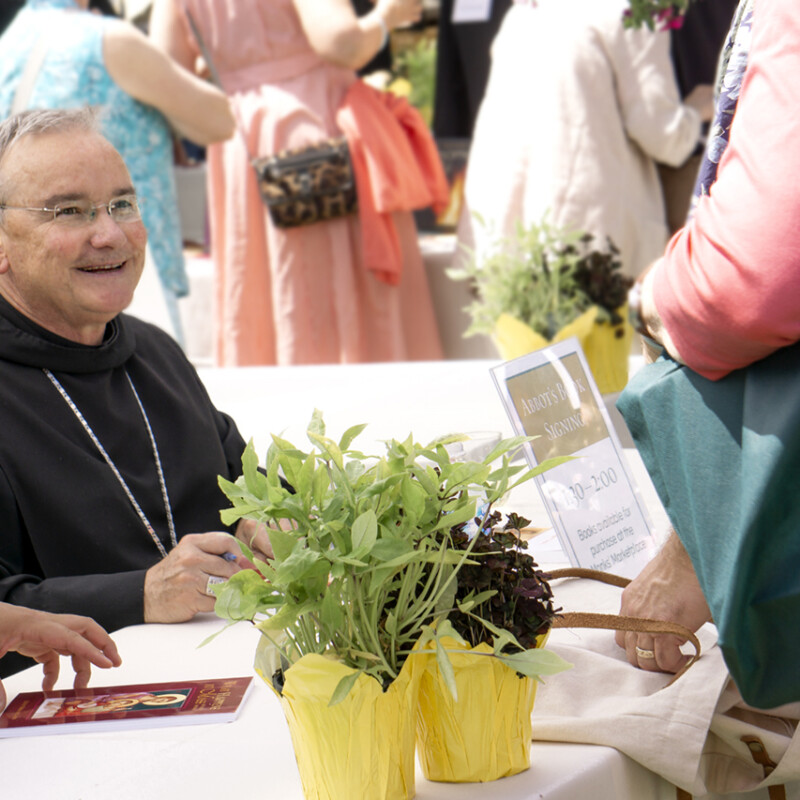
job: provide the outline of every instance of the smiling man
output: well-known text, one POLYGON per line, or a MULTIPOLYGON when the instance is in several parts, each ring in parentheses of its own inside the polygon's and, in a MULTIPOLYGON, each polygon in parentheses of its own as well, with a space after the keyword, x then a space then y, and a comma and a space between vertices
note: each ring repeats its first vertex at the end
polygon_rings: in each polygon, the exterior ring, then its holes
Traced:
MULTIPOLYGON (((209 585, 247 566, 235 543, 220 529, 219 510, 228 504, 216 485, 218 474, 234 479, 240 472, 244 442, 231 419, 214 408, 196 374, 177 344, 159 329, 121 313, 129 304, 143 268, 146 237, 138 199, 121 156, 99 132, 93 111, 27 111, 0 124, 0 430, 0 600, 49 611, 89 615, 109 630, 143 622, 179 622, 214 607, 209 585)), ((236 534, 251 537, 252 529, 239 527, 236 534)), ((1 660, 0 675, 10 671, 1 660)))

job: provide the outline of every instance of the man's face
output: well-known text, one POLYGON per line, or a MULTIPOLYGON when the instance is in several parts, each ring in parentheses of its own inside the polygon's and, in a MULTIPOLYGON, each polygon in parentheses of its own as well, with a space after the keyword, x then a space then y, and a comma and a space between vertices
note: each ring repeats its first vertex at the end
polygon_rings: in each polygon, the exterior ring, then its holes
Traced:
MULTIPOLYGON (((146 232, 141 220, 117 224, 102 207, 92 222, 76 226, 58 224, 51 213, 7 208, 0 215, 0 292, 12 305, 39 325, 57 334, 85 344, 99 344, 107 322, 130 304, 144 265, 146 232)), ((125 163, 111 144, 98 134, 76 131, 30 135, 15 144, 0 164, 6 191, 2 201, 8 206, 47 207, 74 201, 102 204, 134 191, 125 163)))

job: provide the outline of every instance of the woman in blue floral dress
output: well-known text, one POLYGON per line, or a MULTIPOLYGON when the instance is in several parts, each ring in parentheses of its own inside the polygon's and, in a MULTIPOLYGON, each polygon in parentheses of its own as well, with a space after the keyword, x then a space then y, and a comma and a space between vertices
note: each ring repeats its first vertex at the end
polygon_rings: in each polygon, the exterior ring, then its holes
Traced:
POLYGON ((202 145, 230 137, 235 125, 226 98, 220 91, 174 64, 133 26, 120 20, 91 13, 87 10, 88 0, 29 0, 0 38, 0 119, 9 116, 26 66, 36 60, 36 51, 42 48, 45 54, 23 108, 77 107, 87 105, 101 107, 103 133, 123 156, 138 195, 143 199, 142 212, 153 262, 157 269, 176 338, 181 339, 176 299, 188 293, 173 167, 173 126, 182 134, 202 145))

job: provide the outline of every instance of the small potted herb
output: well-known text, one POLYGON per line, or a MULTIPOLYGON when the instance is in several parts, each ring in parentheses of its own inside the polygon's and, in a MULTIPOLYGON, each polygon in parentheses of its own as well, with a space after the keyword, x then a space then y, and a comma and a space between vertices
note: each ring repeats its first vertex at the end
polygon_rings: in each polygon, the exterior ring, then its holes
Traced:
POLYGON ((452 280, 471 280, 476 299, 465 309, 473 319, 465 336, 483 333, 491 335, 503 359, 509 360, 544 347, 549 343, 576 336, 580 341, 599 389, 604 393, 620 391, 626 383, 632 330, 627 320, 627 292, 634 281, 622 273, 618 250, 611 240, 600 246, 590 233, 558 229, 543 222, 526 226, 518 222, 513 236, 498 239, 488 252, 479 259, 473 254, 461 267, 447 271, 452 280))
POLYGON ((542 650, 556 612, 547 575, 538 568, 520 533, 530 521, 512 513, 505 517, 496 510, 484 515, 479 530, 475 523, 458 525, 448 533, 455 550, 470 550, 470 562, 458 570, 455 609, 439 632, 440 646, 448 650, 453 673, 447 677, 448 665, 430 661, 421 679, 418 713, 418 757, 427 779, 453 782, 490 781, 520 772, 530 767, 531 717, 538 677, 563 670, 567 665, 556 655, 542 650), (536 673, 523 674, 522 664, 528 659, 536 659, 536 673), (506 658, 485 658, 492 653, 506 658))
MULTIPOLYGON (((423 447, 412 439, 388 441, 381 456, 368 455, 352 447, 363 426, 352 427, 337 442, 327 437, 321 414, 316 411, 307 430, 312 449, 305 451, 274 435, 262 471, 251 443, 243 455, 243 475, 234 483, 220 479, 220 485, 233 506, 221 513, 225 523, 244 517, 268 524, 274 557, 268 562, 254 560, 257 570, 241 571, 216 588, 216 614, 231 621, 248 620, 263 633, 256 655, 256 668, 280 696, 292 736, 304 791, 307 798, 409 798, 414 796, 415 719, 419 682, 429 658, 420 649, 435 642, 439 664, 449 663, 439 626, 447 633, 447 617, 456 607, 458 571, 472 562, 473 545, 460 537, 461 526, 476 519, 478 497, 488 510, 513 487, 561 461, 553 459, 532 470, 511 463, 511 456, 528 437, 503 439, 482 462, 452 462, 445 445, 462 437, 446 437, 423 447)), ((518 667, 537 675, 536 658, 518 667)), ((547 673, 553 660, 540 656, 547 673)))

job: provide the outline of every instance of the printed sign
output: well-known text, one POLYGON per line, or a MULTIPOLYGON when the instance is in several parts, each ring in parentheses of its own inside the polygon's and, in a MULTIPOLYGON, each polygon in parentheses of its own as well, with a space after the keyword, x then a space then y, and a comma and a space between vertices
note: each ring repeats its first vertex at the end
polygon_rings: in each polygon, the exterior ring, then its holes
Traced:
POLYGON ((636 576, 654 554, 656 546, 646 509, 624 456, 622 447, 577 339, 570 338, 493 368, 492 376, 517 434, 538 437, 524 447, 526 458, 533 467, 550 457, 573 456, 572 460, 549 470, 535 480, 563 549, 573 566, 592 568, 631 578, 636 576))

